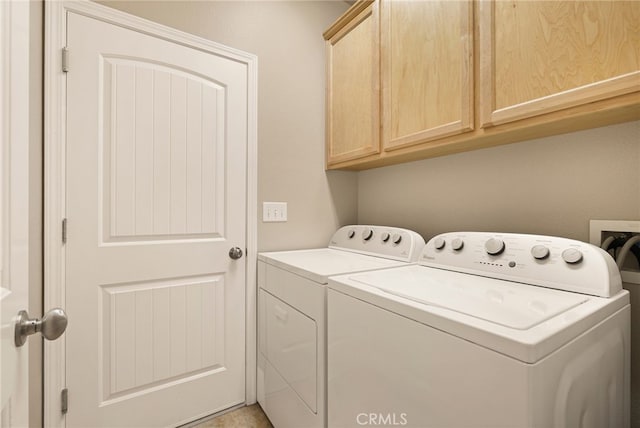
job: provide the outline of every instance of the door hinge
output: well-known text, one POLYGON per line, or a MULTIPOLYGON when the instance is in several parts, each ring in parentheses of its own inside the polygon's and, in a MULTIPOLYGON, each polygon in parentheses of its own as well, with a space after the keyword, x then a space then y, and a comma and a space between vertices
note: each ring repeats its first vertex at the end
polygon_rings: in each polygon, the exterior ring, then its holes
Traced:
POLYGON ((65 244, 66 244, 67 238, 67 220, 65 217, 62 221, 62 243, 65 244))
POLYGON ((65 48, 62 48, 62 71, 64 72, 68 72, 69 70, 68 58, 69 56, 69 51, 67 47, 63 47, 65 48))
POLYGON ((68 390, 69 389, 65 388, 61 390, 61 412, 64 416, 68 411, 68 390))

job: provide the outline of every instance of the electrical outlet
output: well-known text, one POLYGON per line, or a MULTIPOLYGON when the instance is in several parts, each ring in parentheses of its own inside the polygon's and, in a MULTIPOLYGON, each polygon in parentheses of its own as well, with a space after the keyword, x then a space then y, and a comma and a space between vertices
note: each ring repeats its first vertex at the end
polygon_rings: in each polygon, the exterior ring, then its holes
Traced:
POLYGON ((287 202, 263 202, 263 222, 287 222, 287 202))
MULTIPOLYGON (((630 238, 640 234, 640 221, 594 220, 590 220, 590 243, 600 247, 602 243, 609 237, 616 238, 623 238, 627 240, 630 238)), ((627 283, 640 284, 640 261, 635 260, 634 253, 629 253, 626 258, 626 262, 621 269, 621 275, 623 282, 627 283)))

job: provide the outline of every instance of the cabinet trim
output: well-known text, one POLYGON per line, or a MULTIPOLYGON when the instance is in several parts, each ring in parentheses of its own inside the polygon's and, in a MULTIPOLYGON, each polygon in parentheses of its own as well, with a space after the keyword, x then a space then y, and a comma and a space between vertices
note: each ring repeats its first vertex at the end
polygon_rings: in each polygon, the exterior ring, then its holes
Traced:
POLYGON ((385 144, 384 151, 391 151, 412 145, 421 143, 458 134, 473 128, 466 124, 461 120, 459 120, 431 128, 432 129, 418 132, 394 139, 385 144))
POLYGON ((483 125, 496 125, 543 114, 576 106, 582 104, 601 100, 635 92, 640 90, 640 70, 568 90, 544 97, 518 104, 505 108, 485 112, 487 120, 483 120, 483 125))
POLYGON ((360 14, 376 0, 360 0, 355 3, 326 30, 323 34, 324 39, 328 40, 334 36, 335 34, 346 26, 350 24, 353 19, 360 14))
POLYGON ((455 135, 422 144, 413 145, 361 159, 334 164, 329 169, 354 170, 364 170, 469 151, 540 138, 636 120, 640 119, 640 91, 618 97, 585 104, 561 111, 532 117, 494 127, 480 128, 472 132, 455 135))
POLYGON ((481 57, 480 64, 481 103, 480 107, 481 119, 481 127, 486 127, 503 124, 577 106, 582 104, 594 102, 640 91, 640 71, 636 71, 538 98, 527 101, 500 109, 496 109, 495 102, 496 83, 495 78, 495 54, 494 23, 495 1, 479 1, 479 36, 481 57))

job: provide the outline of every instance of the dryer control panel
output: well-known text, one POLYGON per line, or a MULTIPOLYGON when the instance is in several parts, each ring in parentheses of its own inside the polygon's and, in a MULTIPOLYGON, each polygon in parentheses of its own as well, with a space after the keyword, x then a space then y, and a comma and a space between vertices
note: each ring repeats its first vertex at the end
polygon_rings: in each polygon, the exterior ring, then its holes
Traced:
POLYGON ((409 262, 416 262, 425 244, 424 240, 420 235, 413 231, 401 228, 383 226, 365 225, 352 225, 342 227, 335 232, 329 243, 329 247, 333 248, 409 262))
POLYGON ((442 234, 433 238, 426 244, 419 260, 422 265, 546 287, 605 297, 611 297, 622 289, 620 274, 614 260, 606 251, 587 243, 565 238, 536 235, 476 232, 456 232, 442 234))

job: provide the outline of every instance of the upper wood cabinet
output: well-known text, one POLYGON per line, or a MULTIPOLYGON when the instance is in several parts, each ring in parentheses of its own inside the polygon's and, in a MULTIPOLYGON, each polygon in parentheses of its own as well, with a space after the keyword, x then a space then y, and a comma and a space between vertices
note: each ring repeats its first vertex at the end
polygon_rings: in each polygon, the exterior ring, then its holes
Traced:
POLYGON ((335 169, 364 169, 454 153, 640 119, 640 1, 621 1, 439 0, 390 0, 362 1, 358 0, 326 33, 328 62, 327 103, 327 167, 335 169))
POLYGON ((326 126, 327 143, 326 147, 327 165, 354 159, 380 152, 380 141, 379 44, 379 19, 377 2, 362 2, 355 6, 333 26, 325 32, 327 65, 326 126))
POLYGON ((640 1, 480 1, 479 5, 481 112, 482 126, 496 125, 544 114, 637 91, 640 85, 640 1))
POLYGON ((381 28, 382 124, 383 146, 386 151, 461 133, 473 129, 473 4, 469 1, 408 1, 380 0, 381 28))

